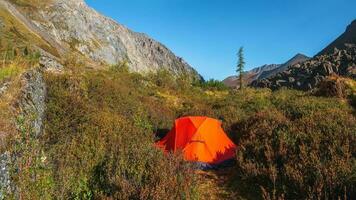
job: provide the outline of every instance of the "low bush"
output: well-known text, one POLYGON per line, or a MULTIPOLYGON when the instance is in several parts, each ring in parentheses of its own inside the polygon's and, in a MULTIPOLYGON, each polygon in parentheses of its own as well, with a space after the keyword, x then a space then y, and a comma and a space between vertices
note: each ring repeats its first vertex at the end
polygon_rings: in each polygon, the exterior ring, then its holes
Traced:
POLYGON ((141 90, 130 90, 138 86, 133 78, 129 80, 117 73, 110 78, 100 73, 89 73, 82 77, 74 76, 69 74, 61 75, 47 75, 48 91, 48 105, 46 129, 43 146, 50 160, 52 168, 52 176, 55 183, 53 190, 56 196, 61 199, 99 199, 103 198, 124 199, 182 199, 193 198, 195 194, 194 175, 187 163, 183 162, 180 156, 166 156, 154 146, 154 139, 153 128, 148 114, 139 100, 146 98, 139 95, 141 90))
POLYGON ((237 167, 240 172, 240 176, 247 182, 252 183, 251 187, 260 187, 263 195, 264 199, 331 199, 343 198, 350 199, 355 195, 354 169, 356 146, 356 141, 355 137, 356 131, 356 119, 350 114, 341 110, 322 110, 317 111, 307 116, 294 120, 289 119, 281 112, 277 110, 257 113, 246 120, 239 123, 237 142, 239 146, 239 150, 237 156, 237 167))
POLYGON ((209 79, 211 80, 199 82, 196 84, 195 85, 199 87, 201 87, 205 89, 214 90, 227 90, 228 88, 224 83, 218 80, 213 79, 209 79))
POLYGON ((224 128, 238 146, 237 163, 233 177, 239 184, 231 183, 231 189, 243 197, 242 187, 247 189, 256 196, 245 198, 284 199, 325 199, 350 198, 355 196, 356 178, 356 120, 349 102, 339 98, 317 97, 308 93, 284 89, 273 92, 268 89, 254 89, 248 88, 238 91, 234 91, 222 88, 213 81, 205 86, 193 84, 183 77, 175 77, 167 71, 161 71, 144 76, 127 71, 126 64, 115 65, 106 70, 85 70, 74 63, 74 68, 60 74, 46 74, 46 82, 48 87, 47 110, 44 136, 34 140, 23 133, 19 139, 23 145, 15 145, 18 153, 22 155, 22 170, 14 180, 19 182, 19 194, 24 198, 40 198, 40 194, 61 199, 198 199, 196 175, 180 155, 165 155, 154 146, 155 133, 161 137, 168 132, 177 117, 189 115, 204 115, 222 120, 224 128))

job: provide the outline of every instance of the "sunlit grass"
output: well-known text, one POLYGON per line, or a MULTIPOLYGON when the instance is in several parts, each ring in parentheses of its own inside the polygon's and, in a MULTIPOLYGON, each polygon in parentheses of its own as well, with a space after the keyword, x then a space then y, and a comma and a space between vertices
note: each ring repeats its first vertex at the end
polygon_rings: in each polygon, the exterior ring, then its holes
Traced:
POLYGON ((24 69, 15 64, 10 64, 10 65, 6 67, 0 68, 0 82, 2 82, 7 79, 11 79, 9 78, 19 75, 23 70, 24 69))

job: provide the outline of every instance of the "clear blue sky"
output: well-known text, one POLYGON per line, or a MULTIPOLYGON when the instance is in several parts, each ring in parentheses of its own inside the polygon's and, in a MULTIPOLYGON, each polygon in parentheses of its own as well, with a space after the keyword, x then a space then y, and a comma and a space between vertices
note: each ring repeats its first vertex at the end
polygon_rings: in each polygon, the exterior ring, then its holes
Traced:
POLYGON ((85 0, 89 5, 103 14, 112 18, 120 23, 137 32, 143 32, 164 44, 177 55, 182 57, 200 73, 206 79, 213 78, 221 80, 230 75, 234 74, 236 62, 236 52, 240 46, 245 46, 245 55, 247 63, 246 70, 265 64, 282 63, 286 61, 297 53, 303 53, 309 56, 314 55, 343 32, 348 24, 356 17, 356 0, 85 0))

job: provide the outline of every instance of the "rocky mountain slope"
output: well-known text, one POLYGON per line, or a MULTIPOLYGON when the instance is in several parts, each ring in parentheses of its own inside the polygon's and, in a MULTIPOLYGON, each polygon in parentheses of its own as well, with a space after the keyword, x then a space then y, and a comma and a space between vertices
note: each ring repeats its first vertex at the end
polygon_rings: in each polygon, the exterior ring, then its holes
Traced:
POLYGON ((268 87, 272 89, 277 89, 283 87, 304 90, 310 90, 316 87, 321 81, 325 80, 328 76, 335 75, 343 76, 356 79, 356 41, 354 40, 356 36, 356 19, 347 28, 346 32, 328 46, 316 56, 312 59, 298 64, 294 64, 286 70, 266 79, 254 81, 251 85, 259 87, 268 87))
POLYGON ((334 48, 343 49, 347 48, 345 47, 351 45, 351 46, 356 44, 356 20, 354 20, 347 28, 345 32, 329 45, 319 53, 317 55, 329 54, 334 52, 334 48))
MULTIPOLYGON (((268 78, 273 76, 288 69, 289 66, 302 62, 307 61, 305 60, 311 59, 310 58, 302 54, 297 54, 292 58, 285 63, 283 64, 276 64, 264 65, 260 67, 255 68, 245 73, 244 82, 246 85, 250 85, 252 82, 268 78)), ((222 81, 228 86, 231 87, 236 87, 238 83, 238 77, 236 76, 231 76, 222 81)))
POLYGON ((273 76, 288 69, 291 66, 295 64, 303 62, 309 59, 311 59, 310 58, 304 55, 299 53, 293 57, 285 63, 274 69, 268 71, 262 72, 263 73, 259 76, 258 80, 260 80, 272 77, 273 76))
POLYGON ((100 14, 91 8, 87 6, 84 0, 52 0, 48 1, 26 0, 0 0, 0 5, 8 11, 29 30, 33 33, 37 35, 56 51, 45 51, 51 55, 62 58, 74 52, 79 54, 96 64, 116 64, 120 62, 127 61, 131 70, 134 71, 144 73, 161 69, 166 69, 176 74, 191 74, 196 77, 199 77, 198 73, 181 58, 173 54, 168 48, 144 34, 134 32, 122 25, 100 14))
POLYGON ((273 89, 277 89, 283 87, 304 90, 310 90, 316 87, 321 81, 334 74, 351 78, 356 79, 356 47, 348 47, 343 50, 334 49, 334 53, 330 54, 322 55, 316 57, 308 61, 298 64, 292 66, 287 70, 278 74, 275 76, 268 79, 263 79, 263 80, 254 82, 252 86, 263 87, 267 87, 273 89))

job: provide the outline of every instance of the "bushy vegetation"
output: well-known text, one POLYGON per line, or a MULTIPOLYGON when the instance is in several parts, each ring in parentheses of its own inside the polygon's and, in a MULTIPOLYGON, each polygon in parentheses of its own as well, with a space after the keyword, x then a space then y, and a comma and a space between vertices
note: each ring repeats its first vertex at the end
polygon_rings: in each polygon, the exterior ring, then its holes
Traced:
MULTIPOLYGON (((194 80, 186 74, 172 76, 171 72, 163 70, 143 76, 129 71, 129 62, 124 62, 111 66, 106 70, 92 70, 83 67, 87 61, 76 53, 62 56, 44 40, 32 32, 4 9, 0 7, 0 86, 6 82, 12 82, 6 93, 0 97, 0 140, 2 147, 13 155, 12 180, 16 186, 12 198, 19 199, 205 199, 204 194, 199 194, 196 175, 189 164, 183 161, 180 155, 166 155, 154 146, 154 142, 171 128, 173 121, 180 116, 193 115, 205 115, 222 120, 224 128, 237 145, 236 164, 231 175, 231 181, 226 184, 242 198, 251 199, 354 199, 356 195, 356 85, 354 80, 346 79, 332 78, 320 86, 317 96, 310 93, 283 89, 273 92, 268 89, 258 89, 244 88, 238 91, 229 90, 220 81, 214 80, 203 82, 194 80), (47 105, 44 133, 37 137, 26 119, 20 118, 13 119, 15 113, 12 108, 21 86, 20 79, 21 74, 38 63, 39 55, 31 46, 38 46, 54 55, 62 58, 63 64, 67 67, 63 73, 46 74, 45 77, 48 88, 47 105), (4 134, 12 135, 6 147, 4 140, 4 134)), ((45 6, 48 1, 32 0, 10 0, 21 9, 31 13, 39 6, 45 6)))
POLYGON ((165 155, 153 145, 158 134, 167 132, 177 117, 188 115, 205 115, 222 120, 226 131, 239 147, 236 159, 237 163, 231 176, 230 189, 246 199, 321 199, 350 198, 355 195, 356 149, 355 143, 356 121, 353 108, 348 101, 338 98, 318 97, 308 93, 284 89, 274 92, 268 89, 255 89, 247 88, 237 91, 233 91, 220 87, 220 83, 213 81, 197 85, 182 77, 173 77, 168 71, 161 71, 144 76, 129 72, 124 63, 100 71, 71 69, 59 74, 46 74, 48 89, 46 127, 44 135, 37 139, 32 139, 24 133, 19 141, 25 142, 17 152, 24 155, 22 172, 15 180, 19 181, 20 193, 24 199, 40 197, 40 194, 63 199, 189 199, 204 198, 203 194, 198 194, 197 178, 188 163, 184 162, 179 155, 165 155))
MULTIPOLYGON (((356 120, 353 114, 353 108, 344 99, 316 97, 303 92, 283 89, 275 92, 264 90, 247 89, 229 95, 226 99, 213 106, 216 116, 222 116, 225 120, 225 128, 239 147, 237 154, 236 178, 231 185, 240 193, 253 194, 257 191, 261 192, 260 197, 264 199, 330 199, 345 198, 349 199, 355 195, 355 171, 356 151, 355 147, 356 141, 356 120)), ((250 198, 258 198, 257 195, 250 198)))
POLYGON ((212 79, 207 80, 209 81, 202 81, 195 84, 195 86, 201 87, 205 89, 216 90, 227 90, 228 88, 224 83, 218 80, 212 79))
MULTIPOLYGON (((47 76, 48 94, 46 133, 42 139, 43 143, 43 150, 48 158, 48 165, 51 169, 51 173, 47 174, 49 181, 50 194, 61 199, 99 199, 103 198, 124 199, 191 199, 195 197, 194 176, 188 164, 183 161, 180 156, 166 156, 154 146, 154 127, 159 120, 152 124, 151 117, 157 117, 159 111, 155 110, 155 116, 150 116, 145 106, 153 102, 148 93, 148 86, 144 86, 144 79, 138 75, 124 72, 116 74, 109 72, 94 72, 81 75, 65 74, 47 76)), ((158 101, 154 104, 158 107, 158 101)))
POLYGON ((355 142, 356 121, 354 117, 342 111, 334 109, 329 109, 322 112, 315 112, 309 115, 293 120, 287 117, 277 110, 257 113, 248 119, 240 123, 238 141, 241 149, 238 153, 238 170, 241 170, 241 174, 242 178, 253 182, 262 189, 265 199, 276 199, 282 197, 289 199, 326 199, 349 198, 355 193, 353 173, 355 158, 355 142))

